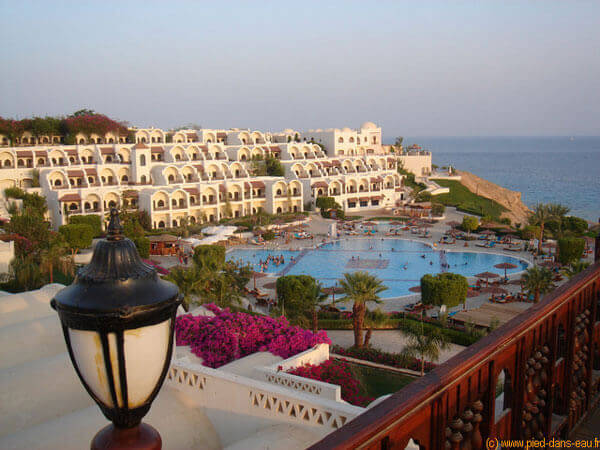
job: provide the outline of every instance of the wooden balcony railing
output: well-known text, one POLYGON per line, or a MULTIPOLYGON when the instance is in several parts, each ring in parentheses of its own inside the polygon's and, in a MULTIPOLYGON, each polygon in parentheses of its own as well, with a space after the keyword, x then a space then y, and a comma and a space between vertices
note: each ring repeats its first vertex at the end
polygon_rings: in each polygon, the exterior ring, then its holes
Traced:
POLYGON ((314 445, 311 449, 416 449, 485 449, 489 439, 517 439, 566 438, 573 429, 599 401, 600 355, 600 261, 546 296, 543 300, 432 371, 359 416, 314 445))

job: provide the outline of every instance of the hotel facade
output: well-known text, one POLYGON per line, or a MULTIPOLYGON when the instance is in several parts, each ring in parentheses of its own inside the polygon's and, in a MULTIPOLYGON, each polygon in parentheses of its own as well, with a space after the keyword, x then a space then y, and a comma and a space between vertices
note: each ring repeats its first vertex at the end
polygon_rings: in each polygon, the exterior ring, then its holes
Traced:
MULTIPOLYGON (((158 129, 133 129, 136 143, 124 144, 122 136, 76 136, 76 145, 61 145, 57 136, 41 137, 23 136, 16 146, 3 146, 0 150, 0 188, 19 187, 46 196, 51 221, 54 228, 67 223, 69 215, 96 214, 104 217, 111 207, 138 207, 148 212, 154 228, 170 228, 186 223, 214 222, 223 218, 248 216, 262 210, 272 214, 303 211, 314 206, 317 196, 331 196, 350 214, 370 209, 392 208, 406 202, 409 191, 403 186, 402 177, 397 170, 398 164, 410 168, 419 176, 426 175, 431 168, 431 155, 427 152, 397 154, 381 144, 381 128, 368 121, 357 130, 345 129, 311 130, 300 132, 288 129, 276 134, 242 129, 217 130, 209 129, 168 132, 158 129), (276 157, 284 169, 284 176, 252 176, 253 159, 276 157)), ((0 142, 8 142, 1 135, 0 142)))

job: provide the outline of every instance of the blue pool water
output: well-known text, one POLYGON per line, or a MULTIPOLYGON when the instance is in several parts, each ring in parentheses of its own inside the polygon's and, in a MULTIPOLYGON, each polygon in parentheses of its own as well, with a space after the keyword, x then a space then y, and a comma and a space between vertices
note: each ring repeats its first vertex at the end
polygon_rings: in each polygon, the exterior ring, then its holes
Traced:
POLYGON ((322 282, 324 286, 330 286, 342 277, 343 273, 361 270, 366 270, 376 275, 383 280, 388 289, 380 294, 384 298, 396 297, 410 294, 409 288, 418 285, 422 276, 427 273, 439 273, 443 271, 442 263, 450 264, 446 271, 471 276, 481 272, 488 271, 503 275, 503 270, 494 268, 494 265, 505 262, 515 264, 518 268, 507 270, 508 274, 524 270, 527 266, 526 263, 516 258, 497 254, 464 252, 443 252, 432 248, 422 243, 403 239, 375 239, 345 239, 320 248, 302 252, 235 249, 227 253, 227 259, 253 264, 256 270, 260 270, 257 264, 260 260, 265 260, 269 254, 276 256, 283 254, 286 265, 269 265, 267 272, 282 275, 296 275, 305 274, 310 275, 322 282), (290 256, 295 256, 297 262, 291 263, 290 256))

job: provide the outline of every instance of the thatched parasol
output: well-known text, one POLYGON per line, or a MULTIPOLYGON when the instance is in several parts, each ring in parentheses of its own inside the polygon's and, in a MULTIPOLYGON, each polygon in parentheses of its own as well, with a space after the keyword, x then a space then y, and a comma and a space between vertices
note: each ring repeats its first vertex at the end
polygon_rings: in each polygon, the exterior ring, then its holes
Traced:
POLYGON ((491 235, 495 234, 495 232, 490 230, 488 230, 486 229, 479 233, 479 234, 484 235, 491 235))
POLYGON ((268 282, 270 283, 265 283, 263 286, 263 288, 268 289, 275 289, 276 287, 276 282, 268 282))
POLYGON ((419 293, 421 292, 421 287, 419 286, 413 286, 408 289, 410 292, 419 293))
POLYGON ((498 294, 508 294, 507 290, 497 286, 487 286, 489 287, 485 287, 480 290, 481 293, 498 294))
POLYGON ((457 227, 461 225, 461 223, 457 221, 449 221, 445 224, 453 228, 457 227))
POLYGON ((494 266, 495 268, 504 269, 504 278, 508 277, 507 276, 507 269, 512 269, 517 268, 517 266, 513 264, 504 262, 506 263, 503 263, 497 264, 494 266))
POLYGON ((479 278, 486 279, 486 286, 489 285, 489 279, 492 278, 498 278, 501 276, 497 274, 489 272, 482 272, 484 273, 476 274, 475 277, 479 278))
POLYGON ((363 226, 376 226, 377 224, 377 223, 369 221, 365 222, 363 222, 363 226))
POLYGON ((397 221, 390 221, 389 224, 394 226, 398 226, 403 225, 403 222, 397 221))

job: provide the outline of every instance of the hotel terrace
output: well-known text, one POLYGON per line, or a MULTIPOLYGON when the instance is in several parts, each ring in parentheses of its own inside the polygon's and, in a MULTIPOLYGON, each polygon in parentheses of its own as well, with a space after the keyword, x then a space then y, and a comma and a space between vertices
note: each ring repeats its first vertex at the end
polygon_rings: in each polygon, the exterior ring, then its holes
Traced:
MULTIPOLYGON (((247 216, 261 210, 271 213, 301 212, 319 196, 332 196, 349 213, 371 209, 390 208, 404 203, 408 193, 397 170, 398 162, 419 176, 427 175, 431 169, 431 154, 427 152, 393 154, 381 141, 381 128, 367 121, 358 130, 344 129, 312 130, 302 133, 289 129, 279 133, 266 133, 239 129, 219 130, 208 129, 168 132, 158 129, 132 129, 136 143, 127 144, 124 137, 109 133, 105 136, 75 136, 76 145, 61 145, 59 136, 32 137, 28 132, 15 141, 16 146, 0 148, 0 189, 15 186, 39 193, 47 198, 50 218, 55 228, 66 223, 68 216, 82 214, 98 214, 104 217, 112 206, 137 206, 149 213, 154 228, 178 227, 185 219, 190 223, 214 222, 222 218, 247 216), (285 176, 251 176, 251 160, 269 156, 279 159, 285 171, 285 176), (33 187, 34 170, 39 171, 39 187, 33 187)), ((9 144, 5 136, 0 136, 0 143, 9 144)))

